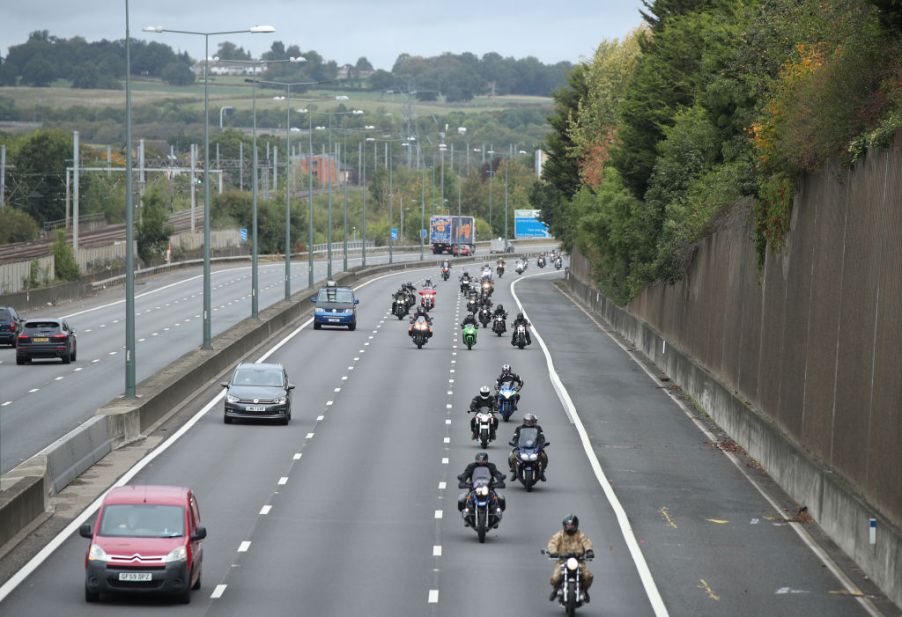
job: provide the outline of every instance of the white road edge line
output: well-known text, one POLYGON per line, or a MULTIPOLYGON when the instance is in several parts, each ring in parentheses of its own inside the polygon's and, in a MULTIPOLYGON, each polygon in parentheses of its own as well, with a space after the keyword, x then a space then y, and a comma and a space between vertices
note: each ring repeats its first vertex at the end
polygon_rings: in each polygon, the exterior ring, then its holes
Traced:
MULTIPOLYGON (((732 453, 721 451, 727 457, 746 479, 771 506, 776 513, 784 519, 806 545, 822 562, 845 588, 872 617, 884 617, 870 599, 866 597, 860 589, 839 567, 836 563, 814 540, 803 526, 789 521, 789 516, 771 497, 747 471, 744 464, 732 453)), ((648 376, 657 385, 659 380, 636 355, 618 340, 590 313, 570 295, 561 291, 564 296, 582 312, 609 338, 628 355, 648 376)), ((717 438, 705 425, 698 420, 681 400, 666 388, 661 390, 671 399, 711 442, 716 442, 717 438)))
MULTIPOLYGON (((564 409, 574 425, 596 478, 613 510, 625 541, 638 572, 647 596, 656 617, 669 617, 668 612, 633 531, 626 513, 608 480, 593 449, 589 438, 570 396, 555 369, 550 351, 533 323, 533 335, 544 353, 551 382, 564 409)), ((514 281, 510 287, 511 293, 519 309, 528 320, 528 315, 515 291, 516 284, 528 278, 550 274, 560 274, 557 272, 522 276, 514 281)))
MULTIPOLYGON (((196 424, 216 405, 225 397, 225 390, 217 394, 200 410, 168 438, 121 476, 111 487, 105 491, 77 516, 32 558, 0 587, 0 603, 70 537, 97 511, 109 490, 125 485, 154 460, 168 449, 196 424)), ((256 363, 262 363, 314 321, 311 317, 262 355, 256 363)), ((409 274, 413 268, 399 272, 385 274, 369 280, 354 288, 355 291, 377 281, 388 277, 409 274)), ((219 598, 225 590, 226 585, 218 585, 210 597, 219 598)), ((423 267, 416 270, 427 270, 431 267, 423 267)))

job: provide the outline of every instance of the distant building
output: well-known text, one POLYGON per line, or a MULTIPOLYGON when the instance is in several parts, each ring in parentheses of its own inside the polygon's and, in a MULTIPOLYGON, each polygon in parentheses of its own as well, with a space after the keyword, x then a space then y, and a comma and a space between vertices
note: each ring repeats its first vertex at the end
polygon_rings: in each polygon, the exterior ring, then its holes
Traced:
MULTIPOLYGON (((228 61, 211 61, 208 66, 208 74, 216 76, 257 76, 261 75, 265 72, 266 68, 263 64, 247 65, 241 65, 229 63, 228 61)), ((204 69, 203 62, 199 61, 192 66, 191 71, 198 77, 202 77, 204 69)))
POLYGON ((315 155, 313 156, 302 156, 299 160, 299 167, 302 173, 306 174, 311 173, 317 180, 320 185, 324 185, 330 182, 334 184, 341 184, 343 180, 338 161, 333 155, 315 155))

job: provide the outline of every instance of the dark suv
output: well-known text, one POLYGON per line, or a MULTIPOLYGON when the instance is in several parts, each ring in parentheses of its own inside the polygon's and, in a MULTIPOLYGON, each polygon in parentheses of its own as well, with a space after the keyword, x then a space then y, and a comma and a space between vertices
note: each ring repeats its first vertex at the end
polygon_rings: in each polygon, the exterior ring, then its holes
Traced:
POLYGON ((24 319, 11 307, 6 307, 0 306, 0 344, 6 344, 15 347, 17 342, 18 335, 24 323, 24 319))
POLYGON ((17 340, 16 361, 18 365, 29 363, 36 358, 60 358, 65 365, 77 359, 77 344, 75 332, 65 319, 49 318, 41 319, 30 319, 26 321, 19 334, 17 340))
POLYGON ((221 384, 226 390, 224 409, 224 423, 229 424, 235 419, 253 420, 258 419, 275 419, 281 424, 288 424, 291 418, 291 392, 295 386, 289 383, 287 373, 281 364, 243 363, 238 365, 230 381, 221 384))

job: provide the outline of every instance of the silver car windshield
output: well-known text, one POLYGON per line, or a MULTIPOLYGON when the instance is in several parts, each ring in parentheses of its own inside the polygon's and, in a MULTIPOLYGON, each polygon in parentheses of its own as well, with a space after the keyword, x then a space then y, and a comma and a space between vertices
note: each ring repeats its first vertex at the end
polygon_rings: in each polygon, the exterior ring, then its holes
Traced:
POLYGON ((248 368, 239 368, 236 372, 232 381, 232 385, 243 386, 265 386, 280 387, 284 386, 282 370, 263 369, 247 367, 248 368))

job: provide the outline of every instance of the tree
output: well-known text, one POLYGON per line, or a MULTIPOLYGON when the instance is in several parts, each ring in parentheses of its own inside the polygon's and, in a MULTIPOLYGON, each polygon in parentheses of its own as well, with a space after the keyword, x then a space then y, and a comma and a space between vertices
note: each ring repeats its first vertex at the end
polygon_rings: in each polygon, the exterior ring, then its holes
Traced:
POLYGON ((194 74, 188 66, 181 62, 172 62, 162 70, 161 77, 165 82, 171 85, 181 86, 193 84, 195 80, 194 74))
POLYGON ((78 265, 75 259, 71 245, 67 242, 65 233, 61 230, 57 230, 56 237, 53 245, 53 249, 55 272, 56 278, 67 281, 73 281, 78 279, 80 275, 78 265))
MULTIPOLYGON (((10 186, 16 187, 10 197, 13 203, 28 213, 38 222, 62 219, 65 214, 65 170, 72 158, 72 140, 68 134, 59 129, 41 129, 23 138, 11 151, 10 160, 13 171, 9 172, 12 180, 10 186)), ((90 181, 86 174, 80 178, 82 189, 86 189, 90 181)))
MULTIPOLYGON (((369 78, 370 87, 374 90, 385 90, 392 89, 395 84, 395 78, 393 74, 380 68, 374 72, 369 78)), ((2 77, 2 67, 0 67, 0 77, 2 77)))
POLYGON ((547 138, 546 143, 548 158, 543 170, 543 179, 551 184, 567 198, 575 194, 580 185, 579 169, 577 153, 570 131, 570 121, 578 112, 581 101, 587 96, 588 90, 586 79, 587 70, 585 65, 577 65, 568 77, 568 85, 554 93, 555 108, 548 121, 552 129, 547 138))
POLYGON ((355 67, 358 72, 358 76, 361 71, 372 71, 374 70, 372 65, 365 56, 359 58, 356 63, 355 67))
POLYGON ((3 223, 0 227, 0 244, 28 241, 34 240, 38 234, 38 226, 32 217, 25 212, 15 207, 7 207, 2 210, 2 219, 3 223))
POLYGON ((56 77, 56 71, 52 63, 47 59, 43 57, 34 57, 26 63, 22 70, 22 80, 23 84, 39 87, 47 87, 56 77))
POLYGON ((251 54, 242 48, 229 41, 224 41, 219 44, 219 48, 216 56, 223 60, 251 60, 252 58, 251 54))
POLYGON ((164 196, 160 187, 152 186, 144 195, 142 199, 142 212, 141 221, 137 226, 137 251, 140 258, 146 265, 153 262, 154 258, 160 256, 166 249, 173 230, 168 223, 168 215, 164 196))

